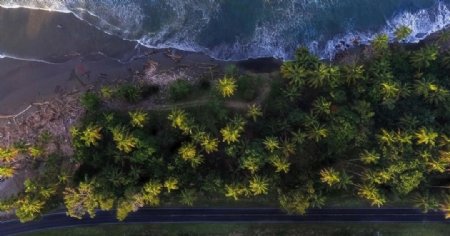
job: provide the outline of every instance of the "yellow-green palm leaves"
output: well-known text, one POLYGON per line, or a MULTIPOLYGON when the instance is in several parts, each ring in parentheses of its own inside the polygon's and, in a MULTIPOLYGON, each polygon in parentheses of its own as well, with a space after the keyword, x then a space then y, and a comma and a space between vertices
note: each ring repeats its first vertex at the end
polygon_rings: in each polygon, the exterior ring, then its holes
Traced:
POLYGON ((249 106, 247 114, 247 117, 253 119, 251 120, 256 121, 259 117, 263 116, 262 110, 260 106, 255 104, 249 106))
POLYGON ((230 185, 225 185, 225 196, 228 197, 232 198, 235 200, 239 200, 239 197, 243 195, 247 195, 248 194, 248 190, 242 185, 238 184, 234 184, 230 185))
POLYGON ((19 151, 15 148, 1 148, 0 146, 0 161, 3 162, 10 162, 14 160, 19 153, 19 151))
POLYGON ((383 205, 386 201, 385 197, 381 194, 379 190, 372 185, 366 184, 364 184, 358 188, 358 195, 361 197, 370 201, 372 206, 376 206, 379 207, 383 205))
POLYGON ((197 151, 195 145, 192 143, 185 143, 179 148, 178 153, 183 160, 186 161, 190 162, 193 167, 196 167, 202 163, 202 158, 201 154, 197 153, 197 151))
POLYGON ((200 144, 201 146, 207 154, 209 154, 218 151, 218 147, 219 141, 217 138, 214 138, 207 134, 200 140, 200 144))
POLYGON ((113 135, 113 140, 115 141, 117 149, 126 153, 130 153, 138 144, 138 139, 128 132, 128 130, 123 127, 116 127, 111 130, 111 131, 113 135))
POLYGON ((231 122, 219 131, 222 135, 223 141, 229 144, 233 143, 238 142, 242 132, 244 131, 245 120, 238 116, 231 122))
POLYGON ((0 166, 0 178, 10 178, 14 176, 15 172, 14 168, 5 166, 0 166))
POLYGON ((275 137, 266 137, 263 142, 264 145, 266 150, 272 153, 280 148, 280 144, 278 139, 275 137))
POLYGON ((326 169, 322 169, 320 172, 320 178, 322 182, 328 184, 326 185, 332 186, 338 184, 340 181, 340 173, 332 168, 328 168, 326 169))
POLYGON ((417 139, 417 143, 419 144, 423 144, 433 146, 435 145, 435 140, 437 139, 438 135, 438 133, 437 133, 432 130, 424 128, 421 128, 417 133, 416 131, 415 135, 417 139))
POLYGON ((80 138, 84 143, 88 147, 97 145, 98 141, 100 141, 102 137, 101 132, 102 128, 98 126, 94 125, 90 124, 92 125, 88 125, 82 133, 81 131, 81 135, 80 138))
POLYGON ((253 195, 258 195, 267 194, 269 185, 268 180, 265 178, 264 178, 256 176, 251 179, 249 184, 249 188, 253 195))
POLYGON ((219 80, 218 83, 217 87, 219 91, 220 94, 224 97, 229 97, 233 96, 237 88, 236 81, 233 77, 231 77, 225 76, 224 78, 219 80))
POLYGON ((287 159, 288 158, 282 158, 278 156, 272 156, 270 159, 271 164, 275 167, 275 172, 280 173, 280 172, 287 173, 289 172, 290 166, 291 165, 287 159))
POLYGON ((180 129, 183 133, 187 134, 191 132, 191 129, 189 119, 187 113, 184 111, 179 109, 175 109, 171 111, 168 117, 169 121, 171 121, 171 123, 172 127, 180 129))
POLYGON ((178 179, 172 177, 168 179, 164 182, 164 187, 166 188, 168 193, 169 193, 173 190, 177 190, 179 188, 178 184, 179 185, 178 179))
POLYGON ((131 120, 130 122, 133 127, 142 128, 143 128, 146 123, 148 122, 148 114, 142 111, 135 111, 133 112, 129 112, 129 116, 130 116, 131 120))

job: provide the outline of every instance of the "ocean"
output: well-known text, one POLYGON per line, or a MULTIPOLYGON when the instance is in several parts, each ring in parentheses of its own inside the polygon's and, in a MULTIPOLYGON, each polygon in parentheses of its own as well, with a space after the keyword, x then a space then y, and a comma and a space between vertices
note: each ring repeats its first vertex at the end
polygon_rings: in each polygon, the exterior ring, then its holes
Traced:
MULTIPOLYGON (((384 32, 391 36, 397 26, 406 25, 412 29, 413 33, 406 41, 416 42, 450 24, 450 0, 0 0, 0 7, 5 8, 29 8, 74 15, 81 21, 85 21, 106 33, 128 40, 133 41, 150 48, 173 48, 206 53, 212 57, 225 60, 238 60, 251 58, 272 57, 283 59, 291 59, 297 46, 305 46, 322 58, 331 58, 339 51, 356 43, 368 44, 377 33, 384 32)), ((6 50, 0 46, 0 56, 6 50)))

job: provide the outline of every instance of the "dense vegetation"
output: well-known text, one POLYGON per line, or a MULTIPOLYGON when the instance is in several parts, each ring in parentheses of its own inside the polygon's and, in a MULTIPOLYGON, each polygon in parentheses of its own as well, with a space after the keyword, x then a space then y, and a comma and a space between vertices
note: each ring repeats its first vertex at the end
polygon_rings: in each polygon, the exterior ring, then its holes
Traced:
MULTIPOLYGON (((27 185, 27 193, 8 205, 29 208, 25 220, 36 217, 45 204, 57 191, 55 186, 65 186, 63 197, 69 215, 79 218, 88 213, 91 217, 95 216, 95 209, 117 209, 117 218, 123 220, 130 213, 145 205, 154 206, 176 199, 183 204, 192 206, 198 201, 222 196, 237 200, 266 195, 278 200, 281 207, 288 212, 303 214, 309 208, 325 206, 328 199, 341 195, 354 195, 377 207, 399 199, 410 202, 424 211, 440 209, 450 211, 449 185, 450 147, 450 54, 433 45, 410 50, 400 45, 389 46, 387 37, 380 35, 373 44, 371 57, 351 64, 337 65, 322 62, 302 48, 297 51, 295 60, 283 63, 279 78, 270 82, 270 93, 263 102, 255 98, 264 88, 255 89, 255 85, 265 86, 258 79, 232 71, 217 81, 206 102, 194 107, 176 108, 168 111, 156 110, 119 111, 110 109, 94 93, 84 97, 88 112, 82 122, 71 130, 78 169, 73 177, 46 187, 40 187, 30 181, 27 185), (251 101, 245 110, 230 103, 237 100, 251 101)), ((172 99, 176 101, 186 97, 192 88, 183 82, 178 82, 171 89, 172 99)), ((119 93, 126 100, 134 102, 139 101, 138 90, 130 87, 119 93)))

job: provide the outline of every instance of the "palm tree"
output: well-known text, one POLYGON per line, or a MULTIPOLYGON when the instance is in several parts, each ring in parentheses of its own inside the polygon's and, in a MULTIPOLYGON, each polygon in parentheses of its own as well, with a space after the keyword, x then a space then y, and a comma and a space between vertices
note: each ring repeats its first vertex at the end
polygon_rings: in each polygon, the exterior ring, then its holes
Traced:
POLYGON ((450 92, 446 89, 439 86, 431 79, 424 79, 416 81, 415 88, 415 90, 417 94, 423 96, 428 103, 435 104, 439 104, 444 102, 449 98, 450 92))
POLYGON ((435 142, 437 138, 439 135, 431 129, 423 128, 422 128, 417 132, 416 131, 415 136, 417 140, 417 144, 423 144, 433 146, 435 146, 435 142))
MULTIPOLYGON (((446 69, 450 69, 450 51, 447 51, 444 55, 442 59, 442 63, 443 65, 446 69)), ((450 32, 446 32, 449 34, 450 36, 450 32)))
POLYGON ((382 129, 380 135, 378 135, 378 138, 380 142, 387 145, 387 146, 391 146, 395 143, 396 139, 395 137, 395 133, 387 131, 388 130, 382 129))
POLYGON ((258 154, 252 153, 247 153, 241 160, 241 168, 246 170, 250 171, 251 174, 255 174, 260 168, 262 163, 260 157, 256 155, 258 154))
POLYGON ((193 206, 195 201, 196 201, 197 197, 196 196, 196 191, 192 189, 186 189, 181 192, 181 196, 180 203, 189 206, 193 206))
POLYGON ((395 135, 395 140, 401 144, 407 145, 411 145, 412 143, 413 135, 408 132, 398 131, 397 131, 395 135))
POLYGON ((344 171, 340 173, 340 180, 337 184, 337 187, 340 189, 347 190, 347 187, 353 183, 352 181, 352 177, 348 175, 345 171, 344 171))
POLYGON ((443 202, 440 205, 440 210, 445 213, 445 218, 448 219, 450 218, 450 196, 446 195, 448 196, 444 196, 443 202))
POLYGON ((349 85, 355 84, 364 79, 364 75, 365 71, 363 66, 361 65, 349 65, 343 67, 346 81, 349 85))
POLYGON ((94 187, 93 182, 82 182, 75 188, 66 187, 64 194, 64 202, 67 209, 67 214, 72 217, 79 219, 81 219, 87 212, 91 218, 95 217, 96 209, 98 206, 98 202, 95 197, 94 187))
POLYGON ((96 146, 99 140, 101 140, 102 137, 101 132, 102 128, 98 126, 90 124, 86 128, 81 134, 80 139, 84 142, 87 147, 94 146, 96 146))
POLYGON ((267 179, 266 178, 262 178, 258 176, 254 176, 252 180, 250 180, 249 187, 250 191, 252 192, 254 196, 264 194, 264 195, 268 193, 268 188, 269 184, 267 179))
POLYGON ((276 137, 270 136, 272 137, 266 137, 263 142, 264 145, 267 151, 270 151, 268 152, 272 153, 276 150, 280 148, 280 145, 278 139, 276 137))
POLYGON ((195 145, 192 143, 186 143, 182 145, 178 151, 178 153, 184 161, 186 161, 190 162, 192 167, 194 168, 200 165, 203 161, 203 156, 200 154, 198 154, 195 145))
POLYGON ((168 194, 169 193, 173 190, 179 189, 178 188, 178 179, 172 177, 168 178, 164 183, 164 187, 167 189, 168 194))
POLYGON ((339 76, 339 71, 337 67, 325 65, 326 64, 320 64, 315 74, 315 76, 313 76, 308 79, 308 83, 311 87, 315 88, 319 88, 328 85, 333 87, 335 85, 336 81, 336 80, 339 76))
POLYGON ((373 164, 377 164, 381 157, 380 156, 377 152, 373 151, 369 151, 365 150, 364 151, 360 156, 361 161, 365 164, 368 165, 373 164))
POLYGON ((409 114, 407 114, 400 118, 399 122, 400 126, 409 131, 415 129, 420 122, 417 117, 409 114))
POLYGON ((197 151, 195 145, 192 143, 185 143, 179 148, 178 153, 181 157, 182 159, 186 161, 190 161, 196 157, 197 155, 197 151))
POLYGON ((283 78, 288 79, 289 83, 292 87, 299 88, 303 86, 305 82, 305 78, 307 78, 309 73, 306 69, 299 65, 293 62, 285 62, 281 67, 281 74, 283 78))
POLYGON ((373 47, 377 53, 382 53, 386 51, 389 47, 389 39, 388 35, 384 34, 380 34, 376 36, 372 43, 373 47))
POLYGON ((35 219, 39 216, 44 207, 45 203, 45 202, 40 199, 34 198, 27 197, 20 199, 17 203, 18 207, 15 212, 16 215, 19 219, 21 223, 23 223, 34 220, 35 219))
POLYGON ((219 131, 222 135, 223 141, 227 143, 228 144, 234 143, 239 141, 239 139, 243 130, 243 128, 242 123, 239 123, 233 122, 229 124, 228 124, 223 128, 219 131))
POLYGON ((0 162, 5 162, 7 163, 12 161, 16 158, 19 153, 19 152, 20 151, 15 148, 7 148, 5 149, 0 147, 0 162))
POLYGON ((172 127, 177 128, 181 130, 185 133, 191 133, 191 128, 189 122, 188 117, 185 111, 179 109, 175 109, 171 111, 168 117, 169 121, 171 121, 171 123, 172 127))
POLYGON ((142 111, 136 111, 134 112, 129 112, 129 115, 131 119, 131 125, 134 127, 143 128, 144 126, 148 121, 148 114, 142 111))
POLYGON ((295 144, 300 145, 298 144, 303 144, 307 137, 307 134, 305 133, 300 129, 298 130, 296 131, 298 132, 291 132, 292 136, 292 140, 295 144))
POLYGON ((213 138, 208 134, 201 139, 200 144, 206 153, 209 154, 218 151, 218 145, 219 141, 217 138, 213 138))
POLYGON ((36 158, 41 157, 44 153, 44 151, 42 147, 34 146, 32 146, 28 148, 28 153, 32 158, 36 158))
POLYGON ((372 206, 376 206, 375 205, 379 207, 385 203, 386 201, 385 197, 379 192, 379 190, 372 185, 368 184, 364 184, 358 188, 358 195, 361 197, 370 201, 372 206))
POLYGON ((111 99, 114 95, 116 91, 112 88, 108 86, 105 86, 100 89, 100 94, 103 99, 107 100, 111 99))
POLYGON ((401 92, 401 88, 399 84, 395 82, 389 81, 381 83, 381 87, 380 91, 383 96, 384 100, 388 100, 392 99, 395 100, 399 97, 401 92))
POLYGON ((246 122, 245 120, 242 116, 238 115, 236 116, 231 120, 231 124, 237 129, 241 131, 245 130, 244 129, 245 124, 246 126, 246 122))
POLYGON ((139 140, 128 132, 124 127, 119 127, 119 126, 112 129, 111 130, 111 131, 113 135, 113 140, 115 141, 117 149, 126 153, 130 153, 138 144, 139 140))
POLYGON ((15 172, 14 168, 5 166, 0 166, 0 179, 4 179, 13 177, 15 173, 15 172))
POLYGON ((431 66, 432 62, 436 61, 438 56, 438 51, 436 47, 432 46, 428 46, 420 49, 411 56, 411 61, 413 65, 414 66, 418 69, 422 69, 427 68, 431 66))
POLYGON ((252 118, 255 123, 257 119, 257 118, 263 116, 263 114, 260 106, 255 104, 249 106, 247 114, 247 117, 252 118))
POLYGON ((313 102, 313 106, 312 110, 315 114, 322 115, 330 115, 331 113, 331 107, 332 103, 327 100, 327 99, 323 97, 319 97, 318 99, 313 102))
POLYGON ((159 181, 150 181, 146 183, 143 188, 143 192, 147 194, 145 195, 158 196, 160 194, 163 186, 162 185, 159 181))
POLYGON ((322 139, 327 137, 328 135, 328 130, 321 124, 313 124, 312 126, 308 128, 307 134, 308 138, 315 141, 315 142, 319 142, 322 139))
POLYGON ((233 184, 231 185, 225 185, 225 195, 226 197, 230 197, 234 199, 235 200, 239 200, 239 197, 247 193, 247 189, 243 186, 239 184, 233 184))
POLYGON ((233 77, 231 77, 225 76, 224 78, 219 80, 217 87, 220 93, 223 97, 229 97, 233 96, 237 88, 236 81, 233 77))
POLYGON ((325 183, 330 186, 330 187, 339 183, 341 179, 340 178, 340 173, 332 168, 328 168, 320 170, 321 182, 325 183))
POLYGON ((275 172, 278 173, 282 172, 287 173, 288 173, 290 168, 291 163, 286 159, 288 158, 282 158, 277 155, 272 155, 270 159, 271 163, 275 168, 275 172))
POLYGON ((301 96, 302 93, 301 92, 299 88, 293 86, 289 86, 285 89, 283 89, 283 95, 292 102, 296 100, 297 98, 301 96))
POLYGON ((286 138, 286 139, 283 140, 281 144, 281 153, 286 157, 288 157, 295 154, 296 152, 296 146, 294 142, 286 138))
POLYGON ((397 41, 403 41, 412 34, 412 29, 404 25, 401 26, 397 28, 396 29, 394 33, 395 37, 397 41))
POLYGON ((439 204, 437 200, 433 197, 428 194, 430 193, 417 193, 413 195, 412 199, 414 206, 415 207, 422 210, 423 213, 426 213, 431 210, 436 210, 439 208, 439 204))

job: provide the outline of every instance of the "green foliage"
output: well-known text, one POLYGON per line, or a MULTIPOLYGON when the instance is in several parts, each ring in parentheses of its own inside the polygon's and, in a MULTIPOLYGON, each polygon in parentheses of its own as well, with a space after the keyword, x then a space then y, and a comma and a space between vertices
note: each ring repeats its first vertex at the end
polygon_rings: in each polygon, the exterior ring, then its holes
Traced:
POLYGON ((129 115, 131 119, 131 125, 134 127, 143 128, 144 126, 148 121, 148 114, 142 111, 136 111, 134 112, 129 112, 129 115))
POLYGON ((129 103, 136 103, 140 100, 142 96, 142 92, 141 88, 135 85, 129 84, 124 84, 119 87, 116 92, 116 96, 120 99, 121 99, 129 103))
POLYGON ((247 101, 253 101, 258 95, 258 89, 260 86, 259 79, 255 77, 251 76, 243 75, 238 78, 236 82, 236 88, 237 86, 236 92, 236 96, 241 99, 247 101))
POLYGON ((372 43, 373 47, 377 53, 382 53, 389 49, 389 37, 385 34, 381 34, 376 36, 372 43))
MULTIPOLYGON (((433 47, 412 50, 407 47, 389 47, 387 35, 379 35, 373 44, 375 54, 358 63, 343 65, 321 62, 304 48, 298 50, 293 61, 282 63, 280 78, 272 81, 268 98, 256 101, 253 105, 240 100, 254 100, 256 92, 268 88, 255 77, 241 75, 236 71, 228 73, 218 81, 217 88, 220 96, 213 96, 206 104, 167 111, 114 111, 105 106, 97 108, 95 114, 91 112, 75 127, 71 128, 73 146, 78 168, 72 179, 56 172, 54 180, 68 185, 64 199, 71 216, 80 217, 96 208, 106 209, 117 208, 117 218, 122 221, 130 213, 146 205, 156 207, 168 199, 175 199, 184 205, 193 206, 199 196, 221 200, 220 197, 234 199, 265 197, 268 201, 278 197, 280 206, 289 213, 304 214, 308 208, 324 206, 327 198, 352 194, 378 207, 388 204, 394 199, 412 199, 414 204, 425 211, 439 208, 450 213, 450 199, 433 194, 446 186, 450 164, 449 91, 448 69, 443 55, 433 47), (233 102, 223 100, 233 95, 233 102), (236 107, 235 103, 246 105, 236 107)), ((20 197, 28 208, 19 211, 26 220, 37 217, 47 204, 47 196, 56 196, 50 191, 41 190, 29 198, 20 197)), ((32 152, 39 156, 42 144, 30 146, 23 142, 12 148, 0 150, 0 161, 13 162, 16 155, 32 152)), ((113 97, 136 102, 140 96, 130 95, 142 89, 130 85, 126 90, 122 87, 116 90, 113 97)), ((187 96, 193 91, 185 92, 181 83, 179 90, 187 96)), ((53 190, 50 185, 44 188, 53 190)))
POLYGON ((403 25, 401 26, 400 26, 395 30, 394 34, 397 41, 402 41, 406 39, 407 37, 411 35, 412 31, 413 30, 408 27, 403 25))
POLYGON ((170 85, 169 90, 170 98, 174 101, 180 101, 187 98, 190 94, 191 95, 193 88, 191 84, 187 81, 182 79, 181 80, 177 80, 170 85))
POLYGON ((96 209, 100 206, 95 196, 94 187, 93 183, 85 183, 81 182, 77 188, 66 188, 64 195, 64 202, 67 209, 67 214, 72 217, 82 219, 85 214, 89 214, 91 218, 95 217, 96 209))
POLYGON ((420 69, 425 69, 431 66, 432 63, 437 60, 438 52, 437 48, 433 46, 428 46, 418 50, 418 51, 413 53, 411 57, 411 61, 415 68, 420 69))
POLYGON ((81 103, 84 107, 86 109, 89 111, 94 111, 99 108, 101 101, 97 94, 96 94, 92 92, 86 92, 81 98, 81 103))
POLYGON ((225 98, 230 97, 234 95, 237 89, 237 86, 236 81, 234 77, 229 77, 225 76, 225 77, 219 80, 218 83, 217 88, 220 94, 225 98))

